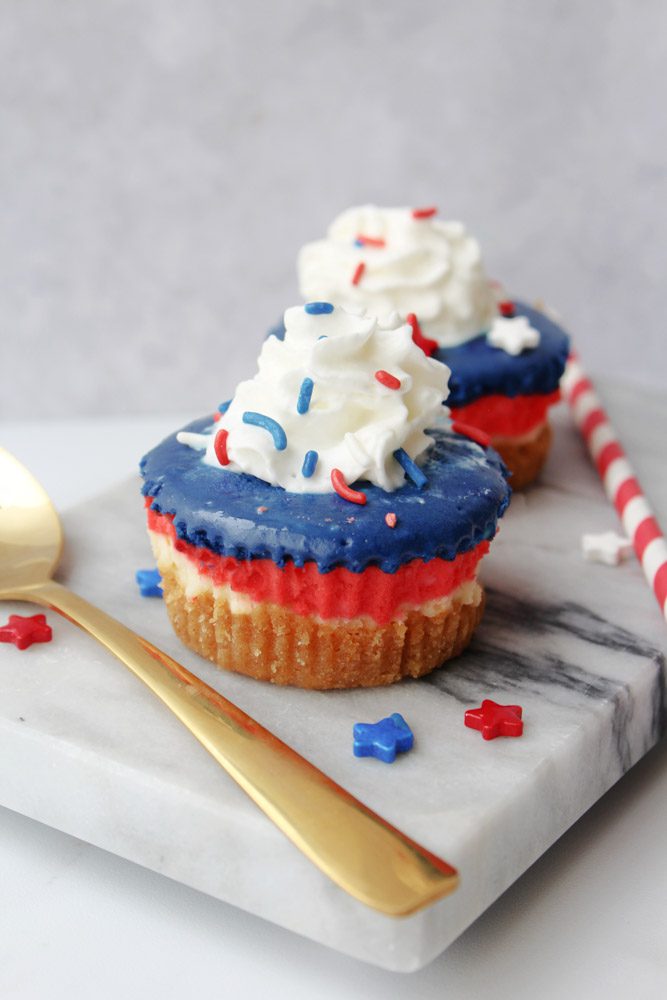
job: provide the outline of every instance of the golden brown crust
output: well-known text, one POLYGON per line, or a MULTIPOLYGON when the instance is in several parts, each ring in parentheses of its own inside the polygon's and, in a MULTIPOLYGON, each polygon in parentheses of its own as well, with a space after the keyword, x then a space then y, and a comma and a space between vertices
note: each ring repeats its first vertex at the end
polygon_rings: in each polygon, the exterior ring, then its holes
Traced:
POLYGON ((528 439, 517 441, 507 437, 492 437, 492 445, 499 453, 512 474, 509 480, 512 490, 521 490, 530 484, 536 479, 544 464, 551 444, 552 432, 549 422, 545 422, 536 434, 528 439))
POLYGON ((165 568, 162 585, 168 612, 175 631, 186 645, 221 667, 277 684, 322 689, 385 685, 407 677, 419 677, 463 652, 483 614, 484 594, 476 605, 454 599, 447 609, 431 617, 416 610, 408 612, 406 619, 383 626, 364 620, 326 622, 299 615, 287 608, 276 605, 262 604, 245 613, 232 613, 223 592, 210 590, 193 598, 187 597, 175 571, 165 568))

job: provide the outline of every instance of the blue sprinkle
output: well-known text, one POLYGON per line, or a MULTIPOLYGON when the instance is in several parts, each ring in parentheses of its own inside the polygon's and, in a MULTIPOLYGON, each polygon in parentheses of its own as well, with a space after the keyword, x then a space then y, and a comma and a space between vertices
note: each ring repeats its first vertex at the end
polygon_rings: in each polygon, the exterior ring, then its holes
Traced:
POLYGON ((394 457, 403 469, 406 475, 414 484, 419 489, 423 488, 427 483, 427 478, 423 472, 401 447, 393 452, 394 457))
POLYGON ((305 312, 311 315, 331 314, 334 310, 334 306, 330 303, 317 301, 308 303, 304 306, 305 312))
POLYGON ((314 474, 318 461, 318 452, 310 449, 305 455, 302 467, 302 475, 306 478, 310 478, 314 474))
POLYGON ((328 339, 327 336, 328 335, 321 335, 318 337, 318 341, 324 339, 328 339))
POLYGON ((222 414, 226 413, 228 409, 231 404, 232 400, 230 399, 220 404, 218 407, 219 412, 222 414))
POLYGON ((242 418, 244 423, 260 427, 268 431, 272 436, 276 450, 283 451, 287 446, 287 439, 285 431, 277 421, 263 414, 252 411, 245 411, 242 418))
POLYGON ((301 385, 297 402, 297 412, 300 414, 304 414, 308 412, 314 385, 313 379, 308 378, 304 378, 301 385))
POLYGON ((355 239, 353 242, 355 247, 361 247, 365 246, 363 241, 359 239, 355 239))
POLYGON ((136 581, 139 586, 141 597, 163 597, 163 591, 160 585, 162 581, 158 569, 138 569, 135 574, 136 581))
POLYGON ((406 752, 412 748, 414 741, 413 733, 403 717, 398 713, 392 713, 392 715, 373 724, 358 723, 353 726, 353 754, 358 757, 372 756, 387 763, 393 763, 397 753, 406 752))

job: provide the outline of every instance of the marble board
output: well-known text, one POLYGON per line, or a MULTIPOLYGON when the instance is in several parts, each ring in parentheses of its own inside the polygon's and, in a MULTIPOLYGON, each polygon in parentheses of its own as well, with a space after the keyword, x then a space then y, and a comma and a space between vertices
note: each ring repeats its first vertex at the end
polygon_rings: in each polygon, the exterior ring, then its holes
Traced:
MULTIPOLYGON (((482 571, 488 593, 487 614, 469 650, 456 662, 425 679, 385 689, 332 693, 279 689, 219 671, 184 648, 172 634, 161 600, 140 598, 134 583, 135 569, 151 565, 137 476, 64 515, 67 543, 59 578, 174 655, 385 817, 460 869, 459 891, 411 918, 397 920, 375 913, 334 886, 283 837, 158 701, 108 654, 71 624, 51 614, 54 642, 24 651, 0 645, 0 803, 341 951, 391 970, 417 970, 438 955, 659 739, 665 727, 665 624, 634 558, 617 568, 583 562, 580 552, 580 534, 618 527, 567 413, 558 412, 554 448, 540 485, 515 498, 482 571), (392 765, 351 756, 352 723, 373 720, 400 711, 415 732, 415 748, 392 765), (486 698, 524 706, 525 734, 520 738, 488 741, 463 725, 463 712, 486 698)), ((667 507, 667 475, 655 461, 646 486, 660 517, 667 507)), ((1 613, 26 613, 26 606, 5 604, 1 613)))

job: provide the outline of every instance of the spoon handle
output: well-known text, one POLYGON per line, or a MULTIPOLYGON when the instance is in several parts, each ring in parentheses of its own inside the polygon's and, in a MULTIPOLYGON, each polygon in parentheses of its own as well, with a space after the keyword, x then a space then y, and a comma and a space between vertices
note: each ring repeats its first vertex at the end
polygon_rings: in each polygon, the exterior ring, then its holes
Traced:
POLYGON ((102 643, 154 692, 289 839, 317 866, 351 896, 388 915, 405 917, 453 891, 459 882, 456 870, 389 824, 240 709, 161 650, 79 596, 52 580, 34 587, 2 595, 38 603, 60 613, 102 643))

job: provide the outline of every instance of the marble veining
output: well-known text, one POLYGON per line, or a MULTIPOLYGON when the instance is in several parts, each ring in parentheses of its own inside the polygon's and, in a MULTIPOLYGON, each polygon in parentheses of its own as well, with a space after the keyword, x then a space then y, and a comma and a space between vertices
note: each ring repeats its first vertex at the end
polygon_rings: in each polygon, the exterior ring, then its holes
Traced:
MULTIPOLYGON (((50 615, 55 641, 20 652, 12 647, 0 647, 0 803, 332 947, 387 968, 409 971, 424 965, 444 949, 659 739, 665 728, 665 628, 636 560, 614 567, 584 562, 579 548, 581 531, 614 528, 615 520, 575 433, 562 413, 557 420, 554 450, 539 486, 514 500, 482 569, 488 596, 486 615, 469 649, 456 661, 427 678, 384 689, 324 693, 277 688, 219 671, 183 647, 171 632, 162 601, 139 597, 134 572, 151 564, 138 476, 64 516, 67 545, 62 565, 62 579, 176 657, 396 825, 459 868, 462 883, 456 894, 401 922, 376 914, 337 889, 278 832, 159 702, 110 656, 69 623, 50 615), (399 711, 415 734, 414 748, 391 765, 352 755, 353 723, 386 717, 399 711), (523 737, 488 741, 463 725, 463 713, 486 698, 523 705, 523 737)), ((667 507, 667 473, 657 462, 647 486, 658 511, 667 507)), ((25 606, 6 604, 2 613, 25 612, 25 606)))

